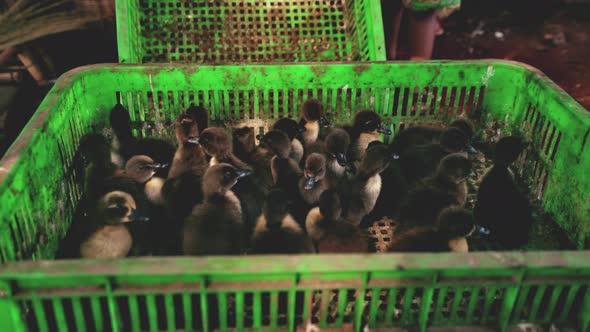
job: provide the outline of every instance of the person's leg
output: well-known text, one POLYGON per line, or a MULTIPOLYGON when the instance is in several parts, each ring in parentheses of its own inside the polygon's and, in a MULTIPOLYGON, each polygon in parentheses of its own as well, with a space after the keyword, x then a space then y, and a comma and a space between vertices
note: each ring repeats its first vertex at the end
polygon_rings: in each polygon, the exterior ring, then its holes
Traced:
POLYGON ((402 15, 403 13, 403 8, 401 0, 382 0, 383 23, 385 35, 387 58, 389 60, 395 60, 397 53, 397 46, 399 38, 399 33, 402 15))
POLYGON ((408 17, 409 45, 410 60, 426 60, 431 59, 433 51, 436 28, 436 14, 434 10, 417 11, 407 10, 406 11, 408 17))

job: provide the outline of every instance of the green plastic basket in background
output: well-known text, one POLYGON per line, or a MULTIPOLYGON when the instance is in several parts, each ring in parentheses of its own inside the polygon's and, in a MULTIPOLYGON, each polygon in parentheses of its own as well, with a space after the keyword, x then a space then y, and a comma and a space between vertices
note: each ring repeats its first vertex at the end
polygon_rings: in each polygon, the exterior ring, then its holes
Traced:
MULTIPOLYGON (((52 259, 60 239, 66 234, 81 193, 71 164, 81 136, 108 125, 109 111, 119 99, 130 111, 138 136, 170 135, 175 117, 192 102, 206 106, 214 121, 228 126, 246 122, 263 132, 269 123, 280 117, 299 117, 300 106, 309 96, 320 99, 334 122, 348 121, 358 109, 375 109, 393 129, 413 123, 445 122, 466 114, 486 126, 495 122, 505 123, 504 133, 520 132, 530 143, 525 156, 519 160, 517 173, 525 179, 545 213, 555 220, 579 248, 589 248, 590 192, 590 166, 590 114, 540 72, 513 62, 493 61, 436 62, 275 64, 242 66, 98 65, 77 69, 61 77, 0 163, 0 257, 3 262, 52 259)), ((95 330, 136 330, 289 329, 309 319, 323 327, 340 328, 350 323, 357 332, 363 327, 419 326, 423 332, 427 326, 456 325, 492 325, 503 330, 510 324, 522 321, 536 323, 563 323, 587 332, 590 322, 590 252, 553 251, 521 253, 484 252, 465 254, 405 254, 209 257, 197 258, 135 258, 107 261, 49 261, 10 263, 0 268, 0 331, 95 330)))
POLYGON ((120 63, 209 63, 222 64, 227 63, 329 61, 374 61, 385 60, 384 36, 380 0, 165 0, 117 0, 117 32, 119 59, 120 63))

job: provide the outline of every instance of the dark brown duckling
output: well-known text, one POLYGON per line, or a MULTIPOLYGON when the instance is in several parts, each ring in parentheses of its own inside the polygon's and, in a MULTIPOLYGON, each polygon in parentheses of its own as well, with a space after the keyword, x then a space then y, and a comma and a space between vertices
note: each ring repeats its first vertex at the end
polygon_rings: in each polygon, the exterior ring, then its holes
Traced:
POLYGON ((320 197, 319 206, 310 210, 306 219, 306 229, 308 234, 316 243, 321 253, 341 253, 368 252, 368 242, 366 236, 354 225, 347 222, 342 219, 342 205, 338 193, 334 190, 330 189, 323 192, 320 197))
POLYGON ((381 134, 387 135, 391 135, 391 130, 384 125, 383 125, 380 117, 376 112, 368 110, 356 112, 354 117, 351 138, 352 141, 351 146, 351 154, 354 160, 361 160, 369 144, 374 141, 381 141, 381 134))
POLYGON ((324 155, 317 153, 311 153, 306 159, 303 174, 298 185, 301 196, 306 203, 310 205, 314 205, 318 203, 322 192, 329 188, 328 181, 326 177, 327 170, 326 169, 326 159, 324 155))
POLYGON ((262 215, 258 218, 253 236, 252 243, 253 252, 257 254, 266 254, 311 253, 315 252, 313 244, 299 224, 297 223, 289 212, 289 199, 287 194, 278 188, 269 192, 268 196, 265 203, 262 215))
POLYGON ((144 155, 130 157, 125 166, 125 171, 126 175, 133 179, 143 187, 147 199, 153 204, 159 206, 163 206, 165 203, 162 193, 162 188, 165 182, 165 179, 158 177, 154 177, 158 169, 169 167, 168 165, 156 163, 151 157, 144 155))
POLYGON ((303 143, 306 148, 311 145, 317 141, 319 137, 321 128, 330 126, 329 122, 323 113, 323 107, 320 101, 315 99, 309 99, 303 104, 302 109, 302 118, 299 124, 304 127, 305 131, 302 133, 303 143))
POLYGON ((248 164, 253 166, 253 161, 251 158, 257 148, 255 143, 256 137, 255 132, 253 127, 242 127, 240 128, 234 128, 232 132, 233 142, 233 151, 236 157, 248 164))
POLYGON ((79 147, 74 158, 74 165, 76 172, 76 180, 85 188, 85 192, 93 190, 99 185, 102 180, 117 173, 119 166, 112 160, 113 156, 110 145, 106 138, 100 134, 87 134, 82 137, 80 141, 79 147))
POLYGON ((190 172, 198 176, 202 176, 207 168, 208 164, 205 154, 199 142, 199 133, 197 124, 188 114, 183 114, 177 119, 176 130, 176 137, 178 142, 178 146, 172 162, 168 176, 168 178, 175 178, 187 172, 190 172))
POLYGON ((199 137, 199 143, 203 148, 206 154, 210 156, 210 166, 212 166, 221 163, 228 163, 239 169, 251 169, 251 167, 233 154, 233 148, 230 136, 225 129, 213 127, 211 127, 204 130, 199 137))
POLYGON ((304 153, 303 143, 296 137, 306 131, 306 127, 299 124, 294 120, 289 118, 281 118, 275 122, 271 129, 280 130, 287 134, 287 135, 291 141, 290 157, 298 163, 302 160, 304 153))
POLYGON ((338 185, 340 179, 345 177, 349 163, 347 155, 351 141, 350 136, 347 131, 341 128, 335 128, 330 131, 325 140, 326 150, 326 157, 327 177, 331 185, 338 185))
POLYGON ((405 228, 423 226, 432 226, 440 212, 445 208, 451 206, 464 206, 467 192, 466 181, 467 177, 471 174, 471 163, 467 157, 460 153, 455 153, 447 156, 440 162, 435 175, 424 180, 414 189, 409 192, 407 196, 401 204, 399 216, 397 218, 400 223, 400 229, 405 228))
POLYGON ((185 114, 187 115, 193 120, 197 127, 198 132, 201 133, 207 128, 209 127, 209 115, 207 109, 201 105, 196 105, 192 104, 186 109, 185 114))
POLYGON ((382 182, 380 173, 388 167, 393 157, 386 144, 375 142, 378 144, 371 144, 367 150, 364 157, 359 165, 357 173, 350 179, 345 180, 340 188, 340 191, 344 205, 344 216, 346 220, 356 225, 358 225, 364 217, 372 211, 374 207, 381 190, 382 182))
POLYGON ((450 207, 444 209, 438 217, 437 226, 411 228, 394 236, 389 247, 389 252, 456 252, 465 253, 469 251, 467 239, 475 230, 472 213, 468 210, 458 207, 450 207))
POLYGON ((96 208, 92 211, 91 218, 92 222, 88 225, 91 229, 88 236, 83 240, 80 246, 80 256, 84 258, 120 258, 125 257, 129 254, 133 244, 133 238, 131 233, 125 225, 134 221, 145 221, 149 219, 139 216, 136 211, 137 207, 136 203, 131 194, 121 191, 112 191, 103 196, 97 203, 96 208))
POLYGON ((243 229, 241 203, 231 189, 241 178, 251 173, 245 170, 239 170, 228 164, 223 163, 211 167, 207 170, 203 178, 203 185, 202 190, 205 198, 203 203, 196 206, 185 222, 183 233, 183 254, 188 255, 225 255, 240 254, 244 247, 242 229, 243 229))

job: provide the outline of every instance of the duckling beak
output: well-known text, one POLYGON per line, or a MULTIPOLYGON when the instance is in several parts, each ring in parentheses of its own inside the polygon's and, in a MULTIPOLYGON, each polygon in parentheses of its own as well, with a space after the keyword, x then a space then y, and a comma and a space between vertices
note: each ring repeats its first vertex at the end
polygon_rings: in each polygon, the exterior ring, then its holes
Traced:
POLYGON ((400 158, 399 154, 395 153, 391 153, 393 154, 391 156, 393 160, 399 160, 400 158))
POLYGON ((382 124, 377 130, 378 132, 383 134, 387 136, 388 136, 392 135, 392 131, 384 125, 382 124))
POLYGON ((199 144, 199 137, 188 137, 186 141, 189 143, 194 144, 199 144))
POLYGON ((305 177, 305 181, 304 188, 306 190, 310 190, 314 188, 316 181, 314 177, 305 177))
POLYGON ((490 234, 491 232, 490 230, 480 225, 475 225, 475 231, 477 234, 486 236, 490 234))
POLYGON ((129 217, 130 220, 133 221, 145 222, 150 220, 150 218, 146 216, 144 216, 140 213, 139 213, 137 209, 133 209, 129 217))
POLYGON ((336 159, 339 165, 343 167, 345 167, 347 164, 347 158, 345 153, 337 153, 336 155, 336 159))
POLYGON ((467 145, 465 148, 465 151, 469 154, 476 154, 480 152, 471 145, 467 145))
POLYGON ((252 174, 252 171, 244 169, 238 169, 240 170, 236 170, 236 172, 238 179, 248 176, 252 174))
POLYGON ((478 175, 472 170, 470 170, 469 177, 475 177, 478 175))
POLYGON ((329 121, 325 115, 322 115, 319 120, 319 122, 320 126, 325 127, 330 127, 331 125, 330 121, 329 121))

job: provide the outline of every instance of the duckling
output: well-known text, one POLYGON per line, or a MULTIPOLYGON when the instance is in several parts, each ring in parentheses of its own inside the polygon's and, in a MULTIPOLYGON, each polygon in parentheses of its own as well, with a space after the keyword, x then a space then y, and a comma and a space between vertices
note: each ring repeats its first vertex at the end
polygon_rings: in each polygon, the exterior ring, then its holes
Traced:
POLYGON ((87 134, 81 138, 79 147, 74 158, 74 165, 76 172, 76 178, 78 182, 84 189, 84 191, 90 191, 98 186, 101 181, 106 178, 114 175, 118 172, 119 168, 113 161, 110 145, 105 137, 100 134, 87 134))
POLYGON ((396 134, 391 145, 392 151, 398 155, 402 155, 406 150, 418 146, 440 143, 443 136, 446 131, 452 128, 457 130, 464 134, 467 139, 469 144, 465 145, 466 152, 473 154, 478 152, 471 144, 478 142, 478 138, 475 132, 475 127, 471 121, 465 118, 460 118, 451 122, 447 128, 427 126, 420 125, 407 128, 396 134))
POLYGON ((471 173, 471 163, 467 157, 460 153, 454 153, 443 158, 439 164, 435 175, 425 179, 419 183, 417 187, 411 190, 401 204, 398 219, 400 223, 400 229, 405 227, 428 226, 432 226, 440 212, 445 208, 451 206, 465 206, 467 192, 466 179, 471 173))
POLYGON ((375 111, 365 110, 356 113, 354 117, 351 137, 352 141, 352 145, 351 146, 352 150, 351 154, 355 160, 361 160, 365 151, 370 143, 374 141, 381 141, 380 134, 391 135, 391 130, 382 124, 381 118, 375 111))
MULTIPOLYGON (((131 119, 128 110, 119 103, 111 110, 110 117, 110 123, 115 134, 113 141, 113 145, 117 150, 125 162, 134 155, 146 155, 150 157, 158 163, 165 164, 170 164, 175 154, 175 148, 168 142, 161 139, 151 138, 146 138, 138 139, 133 136, 132 131, 131 119)), ((156 176, 166 178, 168 175, 168 169, 163 168, 157 171, 156 176)))
POLYGON ((198 132, 201 133, 208 127, 209 123, 209 116, 208 111, 204 106, 191 104, 186 110, 185 114, 191 117, 191 118, 196 124, 198 132))
POLYGON ((358 227, 345 221, 341 218, 342 214, 342 206, 337 190, 329 189, 320 194, 319 206, 310 210, 307 216, 305 225, 308 234, 317 244, 321 253, 343 253, 368 252, 368 244, 366 236, 361 233, 358 227))
POLYGON ((481 182, 474 211, 475 219, 477 223, 490 229, 492 236, 504 247, 508 249, 514 249, 522 246, 528 241, 528 237, 533 220, 530 203, 525 194, 520 191, 515 182, 509 167, 518 157, 524 148, 522 140, 518 137, 508 136, 500 139, 495 147, 494 165, 484 176, 481 182))
POLYGON ((438 226, 424 227, 417 227, 405 230, 399 234, 395 235, 390 243, 389 252, 456 252, 467 253, 469 249, 467 238, 476 230, 471 212, 465 209, 457 207, 451 207, 442 210, 438 218, 438 226))
POLYGON ((315 99, 309 99, 303 104, 302 111, 302 118, 299 125, 304 126, 305 130, 302 134, 303 142, 306 147, 316 142, 320 134, 320 129, 323 127, 327 127, 331 125, 323 113, 323 109, 322 105, 320 101, 315 99))
MULTIPOLYGON (((232 143, 229 135, 224 129, 211 127, 204 130, 199 137, 199 141, 206 153, 211 156, 210 165, 215 165, 221 163, 227 163, 238 169, 253 171, 250 166, 242 161, 233 154, 232 143)), ((240 200, 243 214, 245 235, 249 241, 251 231, 254 227, 257 219, 261 212, 265 194, 260 185, 257 181, 256 177, 247 177, 237 183, 232 190, 240 200)))
POLYGON ((204 151, 200 145, 198 136, 199 134, 197 124, 188 114, 183 114, 178 117, 176 125, 176 138, 178 142, 178 147, 174 155, 168 176, 170 178, 175 178, 187 172, 191 172, 198 176, 202 176, 207 168, 208 164, 204 151))
POLYGON ((350 146, 350 136, 347 131, 341 128, 333 128, 327 136, 325 141, 326 147, 326 155, 327 177, 331 185, 337 185, 340 179, 345 176, 348 165, 347 153, 350 146))
POLYGON ((299 181, 299 185, 298 185, 301 196, 306 203, 310 205, 314 205, 318 203, 321 193, 329 187, 326 177, 326 159, 324 155, 317 153, 312 153, 306 158, 303 176, 299 181))
POLYGON ((300 253, 311 253, 315 252, 313 244, 299 224, 295 221, 289 212, 289 198, 287 194, 279 189, 274 189, 269 192, 264 206, 262 215, 258 218, 253 236, 252 243, 253 252, 259 254, 277 254, 300 253))
POLYGON ((407 150, 399 158, 402 172, 409 186, 413 186, 422 179, 434 174, 437 166, 442 159, 449 154, 464 151, 468 144, 468 138, 459 130, 455 128, 450 128, 442 134, 440 143, 435 143, 417 146, 407 150))
POLYGON ((128 193, 120 191, 111 191, 99 200, 93 215, 90 234, 82 241, 79 251, 82 258, 119 258, 126 257, 129 253, 133 244, 133 236, 124 224, 136 221, 145 221, 149 218, 141 217, 136 212, 136 203, 132 196, 128 193))
POLYGON ((295 120, 287 118, 281 118, 275 122, 271 129, 280 130, 287 134, 287 135, 291 141, 291 147, 290 158, 294 159, 298 163, 300 163, 304 154, 304 149, 301 141, 296 137, 300 134, 304 133, 307 129, 305 127, 298 124, 295 120))
POLYGON ((364 217, 372 211, 374 207, 381 190, 382 182, 380 173, 388 167, 393 157, 388 148, 385 144, 380 143, 373 144, 367 148, 365 155, 361 161, 357 172, 351 179, 347 179, 341 186, 342 199, 345 209, 344 215, 346 220, 356 225, 358 225, 364 217))
POLYGON ((242 217, 241 203, 231 189, 236 184, 240 178, 250 175, 251 171, 240 170, 226 163, 222 163, 210 167, 204 175, 202 189, 205 198, 203 203, 196 206, 189 217, 185 221, 182 244, 184 255, 224 255, 238 254, 243 250, 242 217))
POLYGON ((169 165, 156 163, 151 157, 143 155, 138 155, 130 158, 127 162, 125 168, 125 173, 139 184, 143 186, 146 197, 153 204, 159 206, 163 206, 165 202, 162 196, 162 188, 165 182, 165 179, 158 177, 154 177, 158 169, 165 168, 169 165))
POLYGON ((239 128, 234 128, 232 132, 233 140, 233 151, 235 156, 249 165, 253 165, 253 161, 251 158, 256 149, 255 140, 255 133, 253 127, 243 127, 239 128))

